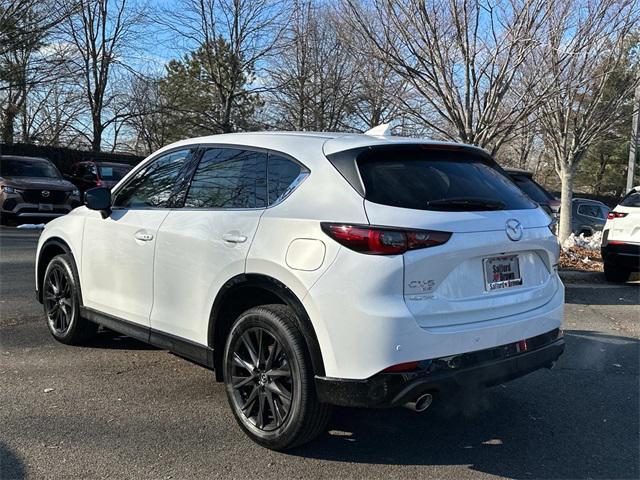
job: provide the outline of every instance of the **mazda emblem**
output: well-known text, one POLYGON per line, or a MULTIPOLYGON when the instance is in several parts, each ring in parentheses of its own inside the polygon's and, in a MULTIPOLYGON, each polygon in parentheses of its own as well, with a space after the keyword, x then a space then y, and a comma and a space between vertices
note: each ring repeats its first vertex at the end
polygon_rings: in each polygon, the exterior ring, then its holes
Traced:
POLYGON ((42 197, 44 198, 48 198, 50 194, 50 191, 46 190, 43 190, 41 193, 42 197))
POLYGON ((521 224, 519 220, 513 219, 509 219, 506 223, 506 228, 505 226, 506 233, 509 239, 513 241, 519 241, 522 237, 523 233, 523 229, 521 224))

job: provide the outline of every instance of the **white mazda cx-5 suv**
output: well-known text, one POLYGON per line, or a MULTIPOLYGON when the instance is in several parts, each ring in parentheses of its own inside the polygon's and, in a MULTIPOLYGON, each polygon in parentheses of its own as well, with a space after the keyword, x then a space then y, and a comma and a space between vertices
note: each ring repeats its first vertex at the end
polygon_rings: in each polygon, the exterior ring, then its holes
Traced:
POLYGON ((240 426, 253 440, 269 448, 284 449, 307 442, 324 430, 332 405, 387 407, 403 405, 421 412, 436 398, 466 387, 492 386, 554 364, 565 348, 561 328, 564 288, 556 272, 559 248, 546 213, 517 188, 484 150, 465 145, 386 136, 267 132, 210 136, 174 143, 151 155, 110 190, 98 187, 87 192, 84 206, 46 225, 37 249, 36 287, 51 334, 62 343, 76 344, 90 337, 100 325, 160 347, 215 370, 216 380, 224 382, 230 406, 240 426))

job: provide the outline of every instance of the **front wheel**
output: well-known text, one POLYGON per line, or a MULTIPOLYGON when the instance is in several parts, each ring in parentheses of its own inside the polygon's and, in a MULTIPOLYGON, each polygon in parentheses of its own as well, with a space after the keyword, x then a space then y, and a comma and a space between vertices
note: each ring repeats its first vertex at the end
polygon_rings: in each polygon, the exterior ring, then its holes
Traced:
POLYGON ((331 412, 331 407, 318 401, 315 390, 313 371, 305 340, 296 325, 295 314, 285 305, 266 305, 248 310, 236 320, 227 339, 224 355, 224 377, 227 395, 233 413, 240 426, 251 439, 261 445, 274 450, 283 450, 303 444, 318 436, 326 426, 331 412))
POLYGON ((79 284, 74 262, 69 255, 63 254, 53 258, 47 266, 44 276, 42 288, 42 299, 48 328, 52 336, 60 342, 71 345, 83 343, 95 334, 98 328, 96 324, 80 317, 79 284))

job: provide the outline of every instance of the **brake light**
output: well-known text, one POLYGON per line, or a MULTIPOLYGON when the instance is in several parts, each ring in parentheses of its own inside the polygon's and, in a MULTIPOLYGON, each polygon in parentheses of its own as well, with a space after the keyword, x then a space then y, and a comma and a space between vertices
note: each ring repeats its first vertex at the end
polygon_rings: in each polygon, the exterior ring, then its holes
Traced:
POLYGON ((608 213, 607 218, 608 219, 623 218, 623 217, 627 216, 628 213, 622 212, 616 212, 612 211, 608 213))
POLYGON ((329 236, 339 243, 355 251, 368 254, 385 255, 401 254, 409 250, 425 248, 444 244, 450 239, 451 233, 447 232, 423 230, 406 230, 358 225, 321 223, 322 230, 329 236))

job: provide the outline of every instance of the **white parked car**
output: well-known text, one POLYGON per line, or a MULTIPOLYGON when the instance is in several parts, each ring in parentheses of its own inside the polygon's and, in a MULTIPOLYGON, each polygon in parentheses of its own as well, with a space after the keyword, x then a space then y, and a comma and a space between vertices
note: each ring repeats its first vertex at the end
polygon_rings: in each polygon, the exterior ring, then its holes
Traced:
POLYGON ((603 237, 601 251, 604 264, 604 272, 607 279, 614 282, 627 282, 631 272, 640 271, 640 186, 637 186, 627 193, 616 207, 608 213, 607 220, 603 230, 603 237))
POLYGON ((311 440, 325 428, 332 405, 371 407, 405 406, 422 412, 436 396, 445 397, 462 386, 492 386, 554 364, 565 348, 562 331, 564 288, 557 274, 559 248, 546 213, 523 194, 484 150, 465 145, 386 136, 268 132, 211 136, 174 143, 150 156, 110 190, 98 187, 87 192, 86 205, 47 225, 39 240, 35 281, 52 336, 71 345, 86 340, 101 325, 171 351, 215 370, 216 379, 225 383, 230 406, 240 426, 255 441, 272 449, 285 449, 311 440))

